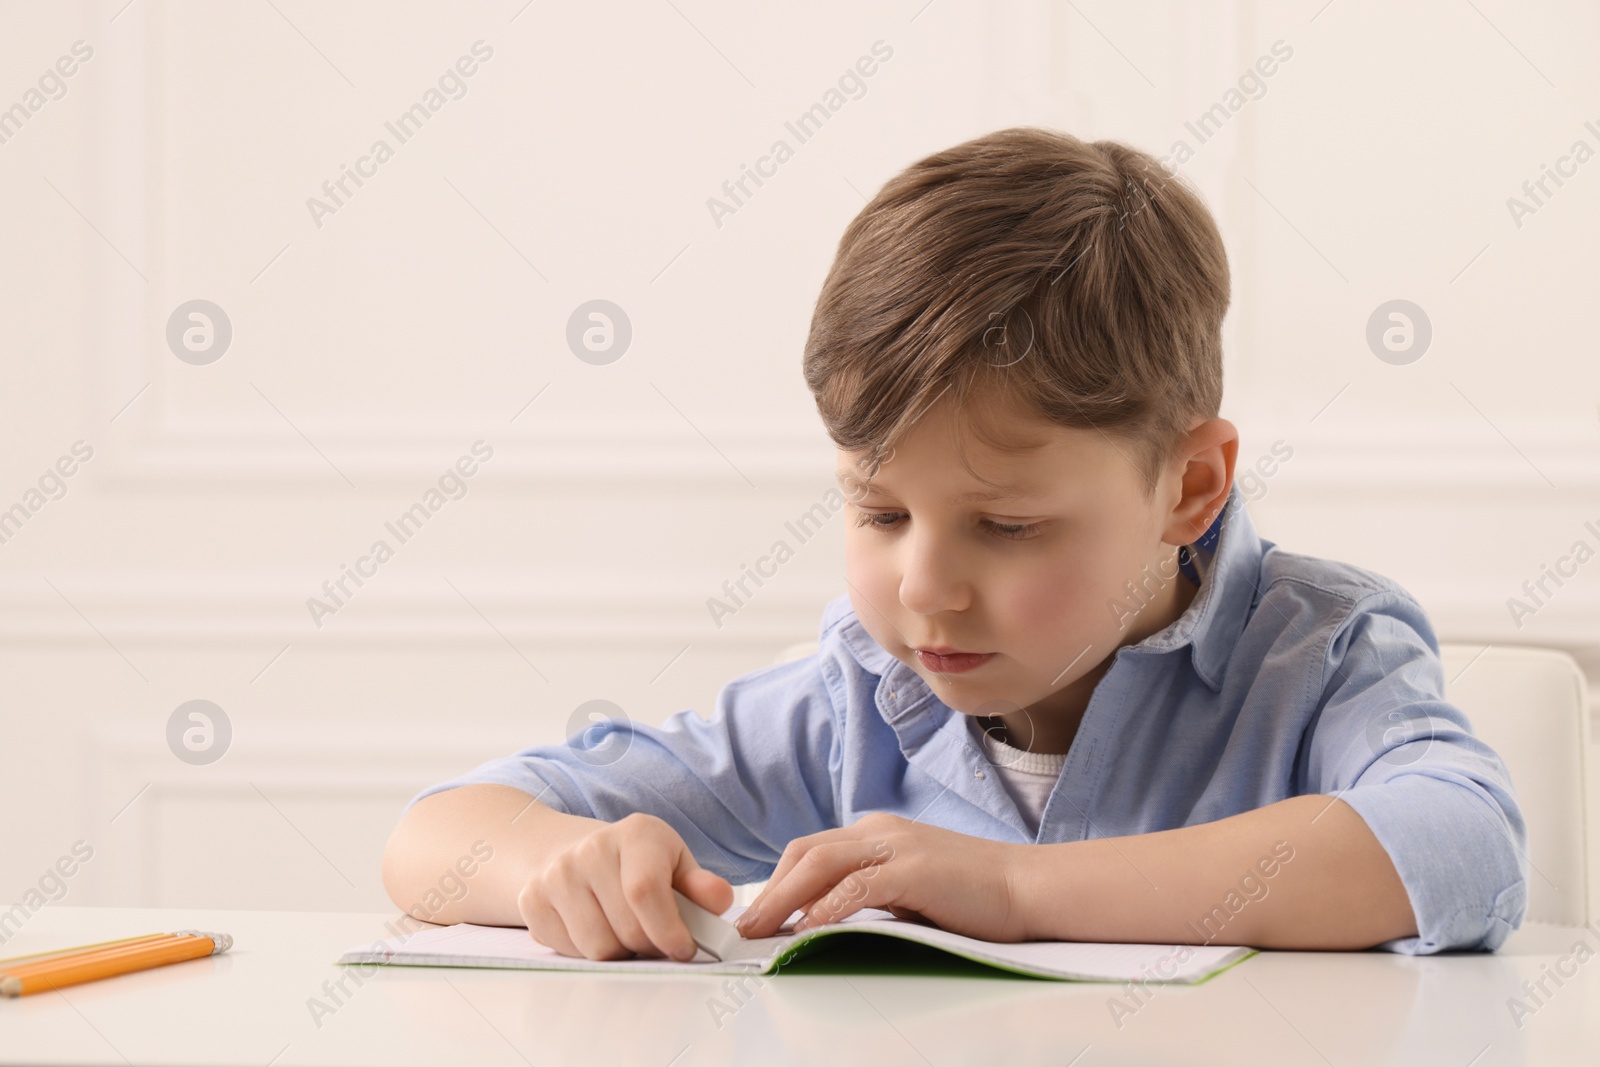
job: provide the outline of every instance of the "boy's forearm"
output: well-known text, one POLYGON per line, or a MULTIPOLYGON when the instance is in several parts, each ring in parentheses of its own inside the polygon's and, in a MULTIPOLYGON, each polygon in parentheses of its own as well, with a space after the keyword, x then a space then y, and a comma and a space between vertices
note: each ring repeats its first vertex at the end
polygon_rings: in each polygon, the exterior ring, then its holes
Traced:
POLYGON ((1351 950, 1418 933, 1409 899, 1388 855, 1357 812, 1346 803, 1322 794, 1289 799, 1211 823, 1140 835, 1026 847, 1020 886, 1030 939, 1180 944, 1241 944, 1265 948, 1351 950))
POLYGON ((523 925, 516 899, 536 866, 553 853, 602 825, 601 821, 561 813, 534 801, 526 792, 507 786, 479 784, 458 787, 422 799, 405 813, 386 844, 382 867, 383 883, 392 901, 407 913, 432 923, 449 924, 461 922, 512 926, 523 925))

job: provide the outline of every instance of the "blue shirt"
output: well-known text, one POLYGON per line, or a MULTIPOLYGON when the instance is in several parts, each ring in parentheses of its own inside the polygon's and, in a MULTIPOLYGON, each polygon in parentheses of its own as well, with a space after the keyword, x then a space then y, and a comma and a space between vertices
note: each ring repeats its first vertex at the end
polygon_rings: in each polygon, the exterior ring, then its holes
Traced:
POLYGON ((862 628, 845 594, 828 603, 820 623, 818 650, 805 658, 748 672, 722 687, 710 720, 679 710, 658 727, 618 719, 586 730, 563 743, 535 746, 433 787, 414 798, 469 783, 508 784, 563 812, 614 821, 636 811, 656 815, 678 830, 700 864, 737 884, 768 879, 788 841, 882 811, 995 841, 1050 843, 1136 834, 1206 823, 1307 793, 1341 797, 1359 813, 1389 854, 1412 904, 1420 933, 1378 947, 1407 954, 1498 948, 1526 911, 1526 829, 1503 760, 1472 732, 1464 713, 1446 701, 1436 636, 1419 604, 1395 582, 1354 566, 1286 552, 1255 534, 1237 485, 1212 529, 1186 553, 1186 576, 1204 576, 1189 608, 1165 629, 1119 650, 1095 689, 1034 835, 961 714, 944 705, 913 670, 892 657, 862 628))

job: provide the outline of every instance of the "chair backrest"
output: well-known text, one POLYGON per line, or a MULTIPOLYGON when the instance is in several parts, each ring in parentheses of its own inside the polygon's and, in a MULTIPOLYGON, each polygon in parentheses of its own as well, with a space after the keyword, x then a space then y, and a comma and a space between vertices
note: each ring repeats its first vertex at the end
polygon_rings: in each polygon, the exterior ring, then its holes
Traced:
MULTIPOLYGON (((1563 925, 1586 925, 1600 916, 1600 891, 1591 868, 1591 826, 1600 826, 1595 794, 1589 783, 1589 728, 1585 678, 1579 665, 1566 653, 1543 648, 1482 646, 1444 643, 1440 646, 1448 699, 1465 713, 1474 731, 1505 760, 1528 830, 1529 883, 1526 919, 1563 925)), ((787 645, 774 660, 779 663, 807 656, 818 648, 816 641, 787 645)))
POLYGON ((1589 729, 1585 678, 1579 665, 1567 653, 1541 648, 1445 644, 1440 645, 1448 699, 1465 713, 1475 733, 1503 757, 1528 828, 1529 874, 1527 920, 1585 926, 1596 914, 1592 882, 1590 830, 1594 800, 1589 784, 1589 729))

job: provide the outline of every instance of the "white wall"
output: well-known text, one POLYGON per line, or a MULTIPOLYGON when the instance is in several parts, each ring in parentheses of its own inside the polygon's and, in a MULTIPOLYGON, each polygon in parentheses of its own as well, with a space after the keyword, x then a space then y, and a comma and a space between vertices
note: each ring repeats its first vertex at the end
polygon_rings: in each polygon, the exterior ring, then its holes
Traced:
POLYGON ((96 854, 70 881, 69 902, 329 909, 384 907, 376 860, 401 803, 419 787, 522 744, 559 739, 580 703, 605 697, 647 722, 711 703, 720 685, 815 632, 821 606, 842 589, 837 518, 721 629, 704 603, 824 494, 833 459, 798 370, 809 313, 840 231, 880 183, 922 155, 998 127, 1037 122, 1166 154, 1180 137, 1196 148, 1183 169, 1218 215, 1234 266, 1226 413, 1243 427, 1247 460, 1285 441, 1292 453, 1251 510, 1265 537, 1386 572, 1421 596, 1446 639, 1570 646, 1600 664, 1600 562, 1585 567, 1518 629, 1504 601, 1600 522, 1600 388, 1590 317, 1600 162, 1584 166, 1518 227, 1505 201, 1580 138, 1600 149, 1594 52, 1600 15, 1553 4, 1078 4, 909 2, 787 7, 715 3, 199 4, 110 2, 11 7, 0 42, 0 108, 19 101, 79 39, 94 53, 0 148, 0 361, 0 508, 9 507, 81 439, 95 454, 0 550, 0 799, 6 806, 0 900, 15 900, 81 838, 96 854), (480 439, 494 457, 338 612, 315 626, 305 603, 480 439), (736 214, 714 221, 706 203, 880 40, 894 55, 736 214), (1428 354, 1404 367, 1376 359, 1363 338, 1373 308, 1397 297, 1422 305, 1435 330, 1428 354), (595 297, 621 305, 634 327, 627 354, 604 367, 579 361, 564 340, 572 310, 595 297), (223 358, 202 367, 177 360, 164 337, 173 308, 199 297, 223 307, 234 332, 223 358), (224 759, 191 767, 167 749, 168 717, 193 698, 223 707, 234 735, 224 759), (384 129, 480 39, 494 53, 405 145, 384 129), (1185 129, 1281 39, 1294 53, 1204 145, 1185 129), (383 136, 395 154, 318 226, 306 202, 383 136))

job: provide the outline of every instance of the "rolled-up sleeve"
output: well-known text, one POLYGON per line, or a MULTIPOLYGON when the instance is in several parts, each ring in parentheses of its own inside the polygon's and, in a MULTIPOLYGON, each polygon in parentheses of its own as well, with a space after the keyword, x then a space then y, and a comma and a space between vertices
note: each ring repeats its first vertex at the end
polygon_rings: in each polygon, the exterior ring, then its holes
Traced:
POLYGON ((603 715, 562 743, 540 745, 488 762, 463 775, 424 790, 409 802, 467 784, 492 783, 515 787, 556 810, 611 822, 640 811, 663 819, 679 833, 702 866, 738 884, 767 879, 790 839, 837 826, 834 780, 840 761, 837 724, 819 653, 786 663, 764 667, 730 681, 720 691, 709 721, 690 710, 677 711, 658 727, 632 721, 626 715, 603 715))
POLYGON ((1436 637, 1419 604, 1401 592, 1381 592, 1363 598, 1332 638, 1323 685, 1323 703, 1312 725, 1307 768, 1309 791, 1337 795, 1361 815, 1389 856, 1411 901, 1418 935, 1383 942, 1378 948, 1413 956, 1457 949, 1495 950, 1522 921, 1526 910, 1528 869, 1526 827, 1504 762, 1472 729, 1464 713, 1446 700, 1436 637))

